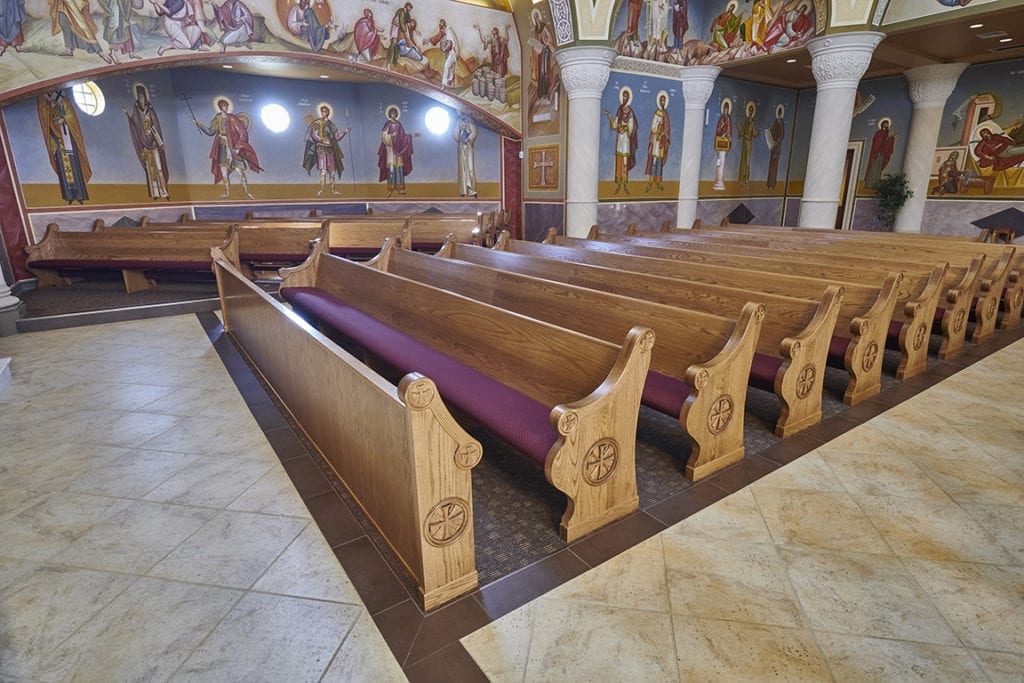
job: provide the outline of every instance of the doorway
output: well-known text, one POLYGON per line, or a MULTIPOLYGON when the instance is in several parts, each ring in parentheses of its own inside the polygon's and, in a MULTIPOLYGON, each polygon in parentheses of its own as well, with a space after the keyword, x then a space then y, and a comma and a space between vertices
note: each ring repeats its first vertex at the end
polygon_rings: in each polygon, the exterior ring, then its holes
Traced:
POLYGON ((851 141, 848 145, 845 156, 841 187, 834 229, 839 230, 843 229, 847 230, 852 229, 853 212, 859 178, 859 170, 864 141, 851 141))

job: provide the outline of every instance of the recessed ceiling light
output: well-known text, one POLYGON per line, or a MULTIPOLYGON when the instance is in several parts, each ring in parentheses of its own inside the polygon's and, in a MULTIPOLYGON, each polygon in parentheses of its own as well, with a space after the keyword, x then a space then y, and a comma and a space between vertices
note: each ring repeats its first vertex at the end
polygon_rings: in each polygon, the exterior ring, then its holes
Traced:
POLYGON ((1002 43, 1012 42, 1013 39, 1011 37, 1007 37, 1007 38, 1000 39, 999 42, 1002 43))
POLYGON ((794 58, 792 58, 786 60, 786 63, 794 63, 798 60, 794 58))
POLYGON ((222 64, 222 68, 227 69, 233 69, 233 65, 227 64, 223 65, 222 64))
POLYGON ((980 23, 976 23, 969 26, 970 29, 976 29, 983 28, 985 24, 980 23))
POLYGON ((329 77, 329 75, 321 74, 320 77, 322 79, 328 79, 329 77))

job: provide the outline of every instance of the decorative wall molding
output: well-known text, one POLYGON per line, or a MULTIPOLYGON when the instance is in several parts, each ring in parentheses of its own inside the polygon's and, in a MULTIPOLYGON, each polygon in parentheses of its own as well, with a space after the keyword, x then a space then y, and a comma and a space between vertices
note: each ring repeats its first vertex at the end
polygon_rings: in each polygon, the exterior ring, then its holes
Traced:
POLYGON ((559 47, 573 42, 575 38, 574 35, 572 15, 569 0, 549 0, 549 5, 553 22, 554 24, 556 45, 559 47))
POLYGON ((630 73, 651 75, 664 78, 675 79, 681 79, 685 67, 678 64, 654 61, 624 56, 617 56, 611 67, 616 70, 630 73))

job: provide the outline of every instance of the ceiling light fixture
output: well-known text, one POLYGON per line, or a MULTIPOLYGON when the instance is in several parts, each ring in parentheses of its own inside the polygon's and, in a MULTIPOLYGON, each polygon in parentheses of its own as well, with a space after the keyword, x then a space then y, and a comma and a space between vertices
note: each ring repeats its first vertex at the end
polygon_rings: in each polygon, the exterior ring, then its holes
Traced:
POLYGON ((786 63, 796 63, 797 60, 795 58, 791 58, 786 60, 786 63))
POLYGON ((980 23, 976 23, 969 26, 970 29, 976 29, 983 28, 985 24, 980 23))
POLYGON ((322 74, 320 76, 321 79, 328 79, 330 75, 322 74))
POLYGON ((1000 38, 999 42, 1002 43, 1012 42, 1012 37, 1009 37, 1001 39, 1000 38))
POLYGON ((227 69, 233 69, 233 65, 228 64, 224 64, 223 66, 222 64, 222 68, 227 69))

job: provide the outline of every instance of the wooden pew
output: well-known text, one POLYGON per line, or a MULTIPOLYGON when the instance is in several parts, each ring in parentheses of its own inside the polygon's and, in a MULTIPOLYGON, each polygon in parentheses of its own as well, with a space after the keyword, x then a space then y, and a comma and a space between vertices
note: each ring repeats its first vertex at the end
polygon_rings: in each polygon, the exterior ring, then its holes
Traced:
POLYGON ((984 257, 976 257, 968 267, 950 267, 947 261, 938 261, 929 267, 918 264, 842 254, 801 254, 788 251, 774 252, 769 248, 683 240, 672 242, 656 238, 625 236, 619 238, 601 235, 595 228, 590 233, 599 240, 626 243, 642 249, 650 247, 660 250, 656 256, 748 267, 769 272, 792 273, 872 286, 889 272, 899 271, 905 276, 897 297, 898 304, 887 337, 887 345, 901 350, 901 360, 897 375, 900 379, 906 379, 924 370, 927 362, 929 332, 936 320, 943 338, 937 355, 943 359, 955 356, 963 350, 973 292, 980 286, 984 257), (935 315, 941 304, 944 310, 941 316, 935 315), (664 250, 681 252, 668 256, 664 250))
POLYGON ((559 527, 562 537, 569 542, 638 509, 635 464, 635 438, 640 399, 647 373, 655 334, 637 325, 624 335, 620 344, 603 341, 387 273, 370 266, 329 255, 320 248, 303 265, 283 273, 282 298, 314 314, 364 347, 372 356, 401 371, 404 364, 416 365, 429 377, 428 367, 445 367, 441 374, 432 377, 447 405, 457 407, 471 419, 488 428, 543 467, 547 480, 569 499, 559 527), (480 392, 500 394, 498 398, 481 399, 480 392), (410 346, 418 348, 412 357, 406 355, 410 346))
MULTIPOLYGON (((757 271, 741 260, 732 260, 712 254, 713 259, 698 253, 694 259, 689 253, 673 249, 648 247, 624 242, 609 242, 560 237, 549 231, 547 238, 559 245, 571 248, 552 257, 655 275, 661 275, 796 297, 820 297, 826 285, 835 284, 844 286, 844 296, 839 315, 833 349, 829 353, 829 364, 846 370, 850 380, 844 395, 844 402, 854 405, 876 394, 881 389, 881 357, 903 275, 897 272, 878 277, 874 285, 833 281, 823 275, 807 276, 757 271), (638 261, 630 256, 649 257, 638 261), (609 252, 599 257, 598 252, 609 252)), ((545 255, 546 244, 500 239, 495 248, 537 255, 545 255)))
MULTIPOLYGON (((392 273, 608 341, 616 341, 635 324, 642 323, 652 329, 658 339, 651 356, 651 372, 673 379, 680 393, 670 412, 677 419, 694 444, 684 472, 689 479, 699 479, 743 458, 743 417, 747 379, 765 314, 763 305, 744 302, 734 317, 712 315, 478 265, 450 257, 454 252, 490 250, 450 242, 443 251, 447 259, 398 249, 380 258, 379 267, 392 273), (722 419, 724 405, 730 405, 730 420, 722 419)), ((665 384, 663 378, 648 376, 644 404, 669 414, 648 392, 656 392, 665 384)))
MULTIPOLYGON (((858 246, 873 245, 889 253, 893 245, 899 245, 905 254, 926 254, 950 260, 952 264, 961 264, 978 255, 986 257, 992 263, 999 264, 1009 258, 1009 268, 1006 272, 1001 304, 1004 314, 999 324, 1000 329, 1010 329, 1019 325, 1024 304, 1024 250, 1018 249, 1013 252, 1014 245, 1001 245, 972 241, 961 237, 910 233, 880 233, 865 231, 840 231, 723 224, 716 232, 743 235, 753 235, 800 240, 817 244, 821 243, 852 244, 858 246)), ((1003 279, 1002 268, 995 264, 987 278, 989 282, 982 287, 983 293, 998 290, 998 282, 1003 279)), ((979 317, 976 310, 976 317, 994 318, 983 310, 979 317)), ((986 300, 982 307, 993 305, 986 300)), ((701 232, 713 232, 701 227, 701 232)))
POLYGON ((56 224, 50 224, 39 244, 26 246, 27 267, 38 279, 38 287, 58 287, 69 282, 59 271, 76 270, 121 270, 126 292, 130 293, 156 287, 156 282, 147 276, 146 272, 163 271, 212 271, 210 248, 220 245, 224 254, 238 263, 238 233, 233 227, 195 230, 184 232, 148 231, 137 234, 126 231, 72 232, 61 231, 56 224))
MULTIPOLYGON (((449 243, 437 255, 487 267, 597 290, 632 299, 637 303, 615 300, 627 315, 639 315, 638 302, 651 302, 687 310, 676 312, 677 320, 689 320, 689 310, 735 319, 742 317, 747 302, 754 298, 766 307, 748 383, 752 386, 776 393, 783 408, 774 432, 781 437, 789 436, 821 420, 823 380, 828 351, 843 297, 842 286, 826 285, 817 300, 757 292, 695 281, 651 275, 551 258, 449 243)), ((652 324, 659 339, 659 350, 665 353, 665 334, 652 324)), ((597 330, 602 330, 603 316, 594 321, 597 330)), ((697 348, 692 341, 680 348, 697 348)), ((564 313, 555 310, 553 319, 564 313)), ((487 291, 489 287, 482 284, 481 291, 487 291)), ((657 352, 651 366, 659 359, 657 352)))
POLYGON ((225 330, 247 355, 385 539, 418 586, 425 609, 431 609, 477 587, 471 479, 469 474, 482 455, 480 443, 468 435, 450 414, 430 378, 411 372, 395 387, 309 325, 242 275, 223 255, 215 250, 214 263, 220 292, 225 330))

